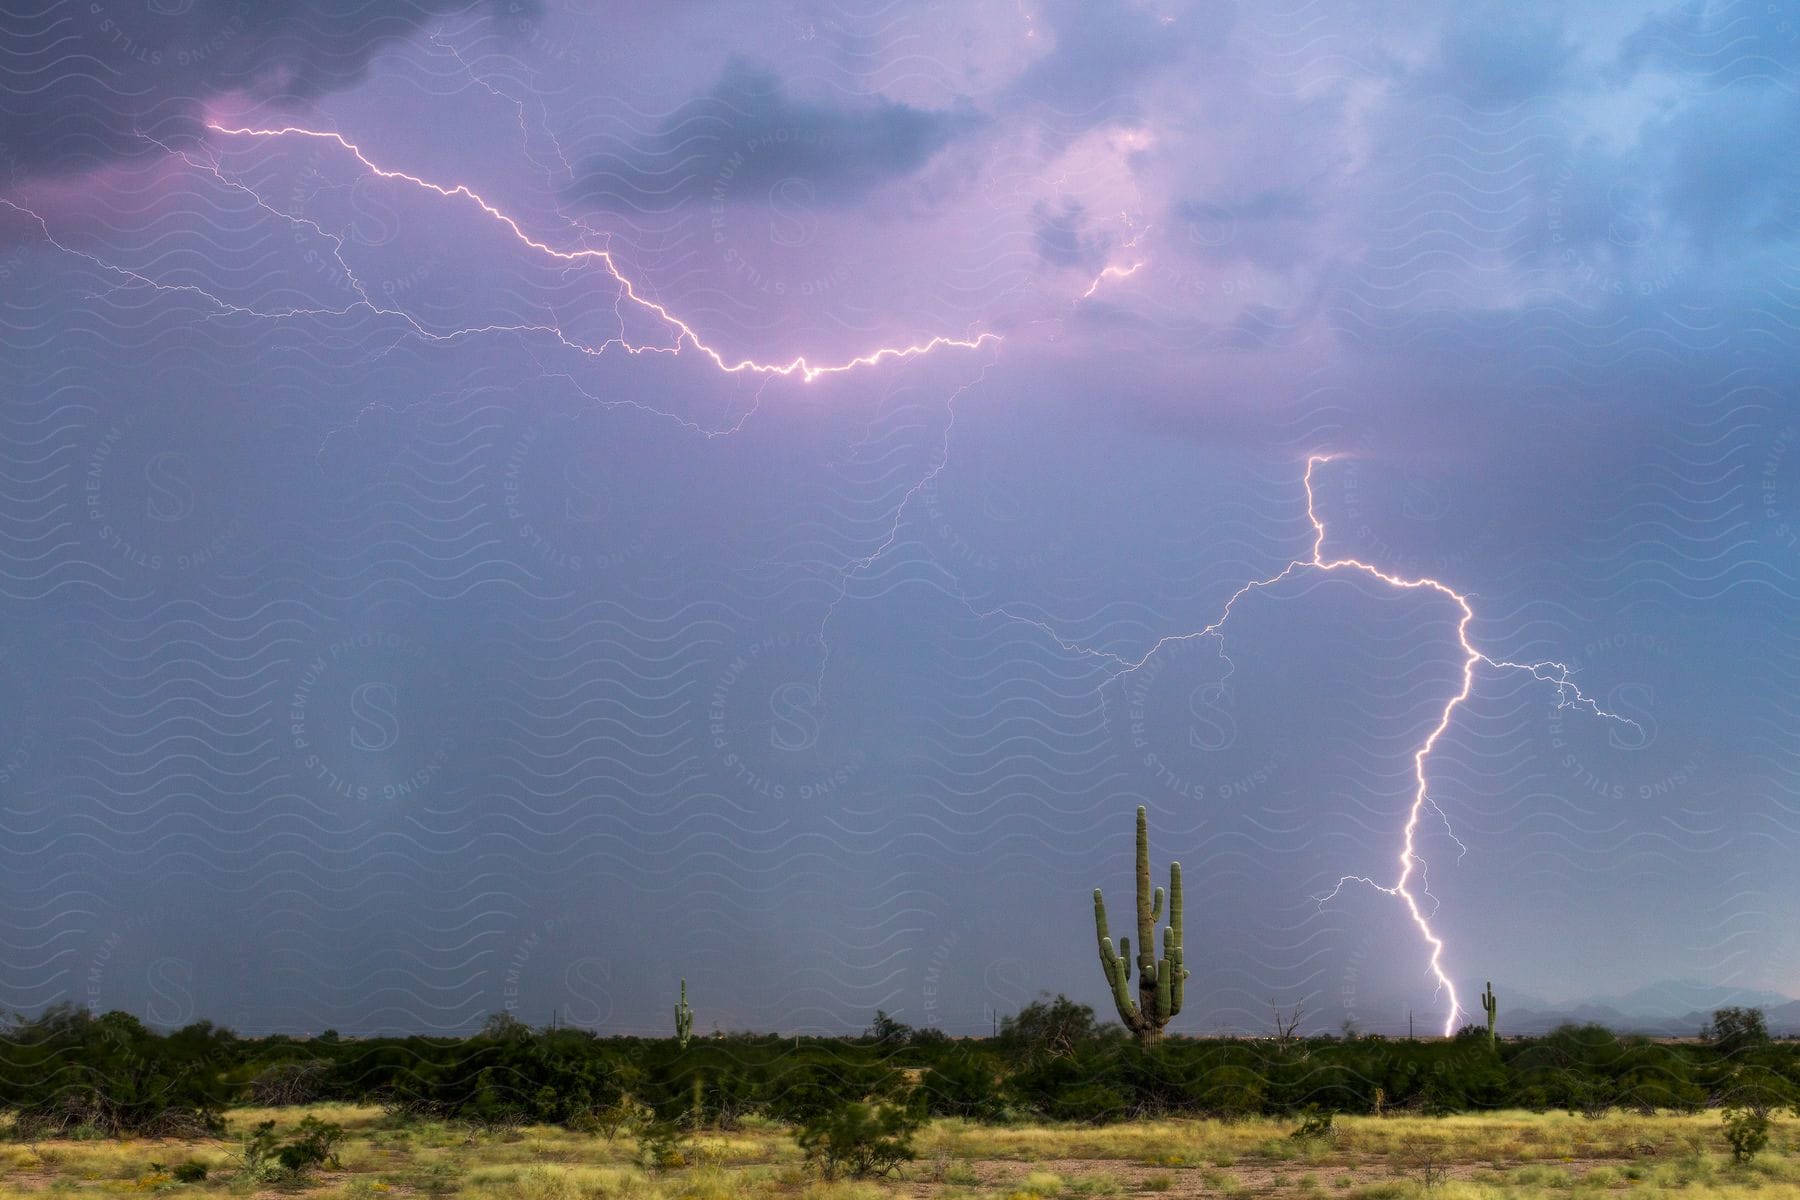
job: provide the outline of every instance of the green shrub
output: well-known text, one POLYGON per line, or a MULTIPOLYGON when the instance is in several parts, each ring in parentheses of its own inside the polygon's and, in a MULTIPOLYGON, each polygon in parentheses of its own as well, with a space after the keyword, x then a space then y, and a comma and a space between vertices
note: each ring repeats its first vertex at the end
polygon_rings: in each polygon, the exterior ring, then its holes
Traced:
POLYGON ((1323 1112, 1310 1108, 1302 1114, 1301 1124, 1289 1135, 1294 1140, 1329 1140, 1336 1136, 1333 1114, 1328 1111, 1323 1112))
POLYGON ((795 1139, 806 1158, 829 1181, 845 1174, 857 1178, 885 1176, 916 1156, 911 1141, 921 1122, 917 1116, 898 1106, 850 1102, 811 1120, 795 1132, 795 1139))
POLYGON ((783 1065, 771 1073, 764 1093, 768 1114, 778 1119, 802 1125, 830 1115, 851 1103, 897 1099, 901 1077, 890 1067, 841 1055, 828 1060, 804 1058, 790 1065, 783 1065))
POLYGON ((395 1080, 395 1102, 405 1111, 505 1128, 529 1122, 566 1124, 617 1101, 622 1090, 615 1078, 615 1065, 593 1036, 577 1029, 535 1033, 516 1022, 508 1023, 491 1020, 480 1036, 441 1047, 434 1047, 424 1066, 395 1080))
POLYGON ((231 1096, 220 1071, 235 1050, 236 1036, 202 1021, 165 1036, 154 1033, 127 1012, 113 1012, 97 1017, 84 1008, 58 1004, 32 1020, 15 1019, 0 1035, 0 1108, 14 1110, 16 1131, 25 1136, 55 1136, 91 1130, 95 1135, 208 1136, 221 1131, 220 1113, 231 1096))
POLYGON ((323 1058, 276 1063, 264 1069, 248 1081, 249 1100, 261 1107, 299 1106, 318 1102, 325 1097, 326 1086, 332 1064, 323 1058))
POLYGON ((317 1117, 309 1115, 300 1123, 292 1140, 276 1150, 276 1160, 284 1170, 295 1176, 304 1176, 319 1167, 329 1165, 335 1168, 342 1168, 336 1157, 336 1150, 346 1137, 344 1129, 336 1124, 321 1122, 317 1117))
POLYGON ((640 1168, 652 1174, 680 1168, 688 1164, 688 1156, 685 1145, 686 1131, 678 1121, 668 1120, 641 1124, 637 1130, 637 1162, 640 1168))
POLYGON ((1128 1107, 1127 1099, 1117 1090, 1104 1084, 1090 1083, 1071 1088, 1052 1100, 1048 1114, 1057 1119, 1098 1124, 1125 1117, 1128 1107))
POLYGON ((571 1128, 581 1132, 593 1132, 602 1135, 610 1144, 621 1131, 639 1129, 654 1120, 654 1111, 628 1094, 622 1094, 616 1102, 580 1115, 569 1124, 571 1128))
POLYGON ((1728 1108, 1723 1111, 1724 1136, 1737 1162, 1746 1163, 1768 1146, 1770 1121, 1766 1113, 1754 1108, 1728 1108))
POLYGON ((933 1116, 948 1116, 985 1121, 997 1120, 1003 1117, 1005 1106, 996 1064, 984 1056, 960 1052, 947 1057, 926 1071, 920 1080, 919 1093, 926 1111, 933 1116))
POLYGON ((279 1140, 274 1132, 275 1121, 266 1120, 259 1123, 240 1139, 238 1175, 247 1181, 258 1181, 266 1177, 272 1171, 276 1154, 279 1148, 279 1140))

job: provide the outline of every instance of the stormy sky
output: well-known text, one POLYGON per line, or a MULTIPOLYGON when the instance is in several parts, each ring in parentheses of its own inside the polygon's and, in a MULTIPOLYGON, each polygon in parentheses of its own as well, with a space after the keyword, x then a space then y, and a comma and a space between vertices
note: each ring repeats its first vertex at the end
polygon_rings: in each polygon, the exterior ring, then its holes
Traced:
POLYGON ((0 12, 0 1007, 30 1011, 67 999, 172 1025, 207 1016, 245 1031, 468 1031, 494 1010, 617 1032, 663 1032, 682 976, 701 1028, 857 1031, 879 1007, 911 1023, 976 1034, 1044 989, 1108 1008, 1092 940, 1091 888, 1129 905, 1132 808, 1149 808, 1155 862, 1185 864, 1189 1033, 1266 1028, 1271 1000, 1326 1028, 1436 1026, 1480 987, 1554 1003, 1680 979, 1800 995, 1800 243, 1800 21, 1766 3, 1250 4, 1092 0, 780 4, 281 0, 17 0, 0 12))

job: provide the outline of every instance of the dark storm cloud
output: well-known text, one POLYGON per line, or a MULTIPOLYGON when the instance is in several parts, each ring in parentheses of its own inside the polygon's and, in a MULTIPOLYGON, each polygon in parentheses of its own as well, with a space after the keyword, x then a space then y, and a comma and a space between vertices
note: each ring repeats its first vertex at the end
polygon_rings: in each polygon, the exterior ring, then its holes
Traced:
POLYGON ((792 96, 776 73, 733 59, 711 90, 676 109, 655 131, 620 154, 590 158, 571 186, 572 194, 586 204, 606 209, 664 209, 686 201, 761 197, 784 180, 803 180, 819 202, 845 205, 882 185, 912 175, 953 141, 984 123, 971 108, 933 112, 883 98, 839 104, 792 96))
POLYGON ((1640 135, 1642 169, 1655 180, 1665 217, 1693 239, 1695 246, 1710 251, 1751 248, 1792 236, 1795 162, 1800 160, 1800 93, 1792 74, 1800 62, 1800 40, 1790 11, 1783 5, 1691 3, 1651 15, 1621 42, 1616 61, 1623 79, 1656 72, 1683 82, 1682 97, 1647 121, 1640 135))
POLYGON ((1183 61, 1194 49, 1195 30, 1204 30, 1209 44, 1224 41, 1233 23, 1227 11, 1194 11, 1179 20, 1165 17, 1123 0, 1062 0, 1046 6, 1042 12, 1052 32, 1054 47, 1039 58, 1015 81, 1006 99, 1008 107, 1036 107, 1051 111, 1053 127, 1064 133, 1074 133, 1099 123, 1136 114, 1141 108, 1140 92, 1146 79, 1154 73, 1183 61))
POLYGON ((1686 228, 1699 246, 1714 251, 1735 243, 1753 246, 1793 236, 1795 221, 1793 206, 1800 150, 1800 94, 1780 87, 1743 87, 1704 96, 1649 129, 1650 154, 1666 159, 1663 174, 1669 217, 1686 228))
POLYGON ((1055 266, 1070 267, 1082 265, 1097 266, 1104 255, 1105 243, 1083 231, 1088 217, 1087 210, 1078 202, 1068 199, 1059 208, 1040 203, 1033 211, 1036 221, 1035 240, 1039 256, 1042 260, 1055 266))
POLYGON ((1650 16, 1620 44, 1619 63, 1628 74, 1647 69, 1710 75, 1721 81, 1765 80, 1800 64, 1800 43, 1790 7, 1781 4, 1697 2, 1676 6, 1650 16))
MULTIPOLYGON (((1800 94, 1781 62, 1798 40, 1760 7, 1685 7, 1647 20, 1602 59, 1615 64, 1599 82, 1614 93, 1644 74, 1661 74, 1678 89, 1646 110, 1628 139, 1572 136, 1557 152, 1565 164, 1547 178, 1545 218, 1514 246, 1532 260, 1572 255, 1615 275, 1638 266, 1723 279, 1738 272, 1742 262, 1791 237, 1796 222, 1792 206, 1800 157, 1800 94)), ((1447 37, 1441 74, 1491 80, 1477 89, 1496 101, 1534 96, 1572 105, 1573 72, 1525 67, 1533 57, 1548 62, 1560 56, 1558 37, 1542 32, 1488 47, 1485 68, 1474 59, 1453 64, 1447 37)))
POLYGON ((1441 40, 1436 68, 1424 77, 1428 86, 1479 107, 1507 107, 1562 91, 1568 84, 1568 70, 1575 57, 1575 50, 1553 26, 1498 16, 1447 29, 1441 40))
POLYGON ((1213 261, 1247 259, 1271 265, 1288 265, 1314 252, 1308 236, 1322 206, 1298 188, 1271 188, 1258 191, 1240 200, 1233 197, 1186 198, 1175 201, 1170 207, 1171 225, 1186 234, 1177 243, 1196 258, 1213 261))
POLYGON ((168 0, 126 4, 72 0, 31 0, 0 9, 0 41, 10 52, 0 57, 0 92, 7 96, 0 118, 0 156, 20 175, 74 172, 192 138, 199 132, 202 106, 212 97, 237 92, 255 100, 306 100, 353 85, 382 47, 409 36, 433 16, 480 7, 491 0, 168 0))

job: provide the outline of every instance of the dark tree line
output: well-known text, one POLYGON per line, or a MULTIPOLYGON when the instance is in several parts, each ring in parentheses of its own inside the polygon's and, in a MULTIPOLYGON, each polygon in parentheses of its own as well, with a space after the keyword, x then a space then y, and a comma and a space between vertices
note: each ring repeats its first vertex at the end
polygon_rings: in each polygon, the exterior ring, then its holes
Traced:
POLYGON ((0 1038, 0 1104, 23 1134, 217 1131, 230 1104, 374 1103, 405 1113, 492 1124, 557 1123, 604 1132, 628 1112, 659 1121, 726 1126, 753 1113, 805 1126, 849 1104, 867 1102, 983 1121, 1042 1119, 1099 1122, 1147 1116, 1413 1112, 1440 1113, 1506 1108, 1604 1113, 1615 1108, 1691 1110, 1713 1105, 1766 1112, 1800 1100, 1800 1044, 1771 1040, 1756 1010, 1720 1010, 1705 1040, 1678 1044, 1615 1034, 1597 1026, 1568 1026, 1545 1036, 1494 1042, 1474 1028, 1453 1039, 1418 1041, 1385 1038, 1193 1039, 1172 1036, 1148 1050, 1116 1026, 1100 1026, 1090 1008, 1056 996, 1033 1003, 1005 1021, 994 1039, 953 1039, 932 1030, 913 1030, 883 1012, 861 1038, 799 1038, 746 1034, 679 1040, 597 1036, 577 1029, 535 1030, 501 1015, 474 1037, 242 1037, 204 1022, 168 1033, 153 1032, 131 1015, 61 1007, 12 1023, 0 1038))

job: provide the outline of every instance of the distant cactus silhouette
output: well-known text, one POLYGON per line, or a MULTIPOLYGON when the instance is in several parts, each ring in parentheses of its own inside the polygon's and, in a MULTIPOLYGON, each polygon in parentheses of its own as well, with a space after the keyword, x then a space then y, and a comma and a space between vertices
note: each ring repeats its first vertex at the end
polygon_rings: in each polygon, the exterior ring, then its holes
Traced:
POLYGON ((1109 932, 1101 888, 1094 891, 1094 911, 1099 955, 1121 1020, 1146 1049, 1160 1044, 1165 1026, 1182 1008, 1185 980, 1190 973, 1183 966, 1183 907, 1180 863, 1171 862, 1168 901, 1169 924, 1163 928, 1163 957, 1155 957, 1154 929, 1166 898, 1162 887, 1151 889, 1146 809, 1139 805, 1136 816, 1136 910, 1138 937, 1138 1000, 1134 1003, 1128 990, 1131 968, 1130 938, 1121 938, 1116 954, 1109 932))
POLYGON ((1488 1035, 1491 1047, 1496 1045, 1496 1027, 1497 1003, 1489 980, 1482 998, 1482 1004, 1486 1015, 1488 1035))
POLYGON ((674 1009, 676 1032, 680 1046, 685 1050, 691 1038, 693 1014, 686 1000, 685 978, 682 978, 680 990, 680 998, 674 1009))

